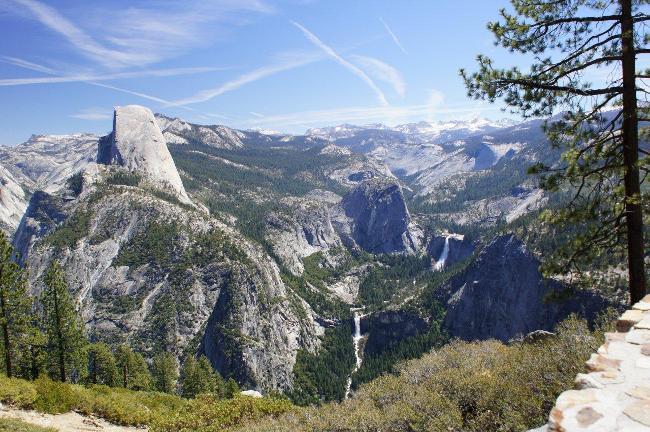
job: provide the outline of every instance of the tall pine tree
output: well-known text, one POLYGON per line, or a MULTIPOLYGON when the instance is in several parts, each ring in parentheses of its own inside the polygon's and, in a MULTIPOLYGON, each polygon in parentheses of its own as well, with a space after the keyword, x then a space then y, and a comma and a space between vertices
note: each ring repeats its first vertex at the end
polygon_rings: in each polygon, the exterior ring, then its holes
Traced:
POLYGON ((13 258, 14 252, 12 247, 4 233, 0 230, 0 324, 2 351, 2 356, 4 363, 4 370, 8 377, 14 376, 19 368, 28 346, 28 340, 32 329, 30 320, 32 305, 31 298, 28 294, 26 278, 23 271, 13 258))
POLYGON ((167 393, 173 393, 176 387, 179 375, 176 360, 172 354, 166 352, 155 355, 152 361, 152 377, 156 390, 167 393))
POLYGON ((149 390, 151 387, 151 375, 144 357, 139 353, 135 352, 127 345, 124 344, 117 347, 115 354, 115 358, 118 371, 118 381, 119 385, 125 388, 136 390, 149 390))
POLYGON ((43 310, 43 325, 47 338, 47 356, 48 370, 52 378, 65 382, 70 380, 77 381, 85 375, 86 369, 86 362, 85 347, 87 343, 81 321, 63 275, 63 271, 58 261, 53 261, 45 276, 45 286, 41 296, 41 302, 43 310))
POLYGON ((102 342, 90 344, 87 349, 88 355, 88 382, 95 384, 101 384, 109 386, 115 386, 118 382, 118 372, 115 358, 108 345, 102 342))
POLYGON ((531 171, 542 174, 542 185, 549 190, 570 192, 572 198, 566 207, 545 214, 548 221, 571 226, 574 234, 571 241, 560 252, 551 271, 570 271, 578 275, 592 273, 597 262, 608 264, 604 257, 611 257, 616 254, 627 259, 630 299, 634 304, 646 294, 643 206, 641 184, 648 171, 648 157, 639 160, 639 154, 648 155, 639 146, 639 120, 648 121, 648 104, 639 102, 648 94, 647 81, 650 75, 635 68, 638 55, 650 53, 645 24, 650 18, 643 6, 648 0, 511 0, 513 12, 501 9, 501 20, 487 25, 496 38, 496 44, 514 53, 529 54, 533 60, 529 71, 523 71, 517 67, 502 69, 495 68, 491 59, 481 54, 478 58, 479 71, 471 74, 461 70, 470 96, 491 101, 501 98, 516 112, 526 117, 548 117, 563 111, 561 116, 552 117, 546 124, 547 133, 553 145, 565 149, 562 164, 553 167, 538 165, 531 171))
POLYGON ((181 396, 188 398, 192 398, 200 394, 209 393, 220 395, 224 392, 224 383, 222 378, 218 372, 214 370, 210 362, 203 354, 198 360, 193 356, 188 356, 183 365, 181 372, 181 396))

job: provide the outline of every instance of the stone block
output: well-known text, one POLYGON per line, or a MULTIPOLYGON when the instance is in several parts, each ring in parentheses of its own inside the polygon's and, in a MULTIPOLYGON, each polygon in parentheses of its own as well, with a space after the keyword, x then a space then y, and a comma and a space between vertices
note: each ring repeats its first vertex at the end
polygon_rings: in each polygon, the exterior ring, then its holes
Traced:
POLYGON ((633 309, 625 311, 623 314, 618 320, 616 324, 616 328, 618 332, 628 332, 633 326, 644 318, 644 313, 640 310, 633 309))

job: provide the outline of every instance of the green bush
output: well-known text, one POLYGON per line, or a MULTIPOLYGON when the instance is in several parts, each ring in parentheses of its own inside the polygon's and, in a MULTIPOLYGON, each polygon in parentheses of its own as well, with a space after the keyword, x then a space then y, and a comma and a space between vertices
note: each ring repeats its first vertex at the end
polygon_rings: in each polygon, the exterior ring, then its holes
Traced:
POLYGON ((56 430, 52 428, 47 428, 34 425, 22 422, 18 420, 12 419, 0 418, 0 432, 56 432, 56 430))
POLYGON ((245 396, 238 396, 232 399, 219 400, 210 395, 202 395, 189 401, 183 410, 178 410, 165 417, 160 417, 153 422, 150 429, 153 432, 179 431, 208 432, 215 432, 247 422, 270 416, 277 416, 292 410, 292 404, 285 399, 265 398, 253 398, 245 396))
POLYGON ((571 317, 556 326, 556 335, 533 343, 516 342, 506 345, 497 341, 467 342, 455 341, 416 360, 411 360, 399 366, 396 375, 385 375, 361 386, 354 397, 341 403, 331 403, 318 408, 314 407, 292 411, 276 419, 270 419, 248 424, 238 430, 250 432, 275 431, 297 432, 304 431, 377 431, 413 432, 420 431, 468 431, 485 432, 520 431, 537 427, 546 422, 550 410, 560 392, 572 387, 575 375, 584 369, 584 362, 602 341, 602 329, 591 332, 584 320, 571 317))
POLYGON ((92 404, 89 392, 83 387, 50 380, 49 378, 42 377, 33 382, 37 392, 37 397, 33 404, 33 408, 38 411, 53 414, 64 413, 72 410, 90 414, 92 411, 92 404))
POLYGON ((113 173, 106 178, 106 183, 112 185, 137 186, 139 185, 142 179, 141 175, 131 172, 121 170, 113 173))
POLYGON ((31 408, 38 395, 33 383, 21 379, 13 378, 9 378, 4 375, 0 374, 0 402, 12 405, 21 408, 31 408))
POLYGON ((203 395, 190 400, 166 393, 136 391, 99 385, 83 386, 53 381, 46 377, 42 377, 33 382, 0 375, 0 402, 23 409, 34 409, 38 411, 53 414, 75 411, 85 415, 95 415, 115 424, 133 426, 150 426, 152 431, 216 431, 226 427, 235 426, 244 421, 257 420, 265 416, 277 416, 292 409, 293 405, 285 399, 269 398, 259 399, 236 395, 234 399, 220 399, 211 395, 203 395))

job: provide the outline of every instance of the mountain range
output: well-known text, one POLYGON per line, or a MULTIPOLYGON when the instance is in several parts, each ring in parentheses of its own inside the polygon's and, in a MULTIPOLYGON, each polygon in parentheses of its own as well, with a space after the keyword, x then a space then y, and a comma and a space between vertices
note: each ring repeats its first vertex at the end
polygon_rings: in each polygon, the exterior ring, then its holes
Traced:
MULTIPOLYGON (((432 330, 469 340, 495 338, 506 341, 538 329, 548 329, 571 312, 591 317, 606 301, 594 293, 582 293, 580 300, 548 302, 549 296, 566 288, 563 282, 542 277, 537 250, 516 235, 515 225, 549 204, 549 198, 525 171, 534 162, 559 163, 559 151, 550 149, 538 120, 523 122, 475 120, 433 123, 423 122, 390 127, 379 124, 309 129, 303 136, 200 125, 161 115, 139 106, 116 107, 112 131, 106 135, 79 134, 60 136, 34 135, 25 143, 0 149, 0 227, 10 235, 23 263, 27 263, 31 289, 38 294, 44 273, 54 259, 61 261, 91 339, 130 344, 148 357, 159 351, 172 352, 179 360, 190 354, 204 353, 224 377, 233 377, 242 385, 264 391, 295 392, 300 359, 348 352, 367 363, 354 375, 354 385, 376 375, 417 339, 424 350, 442 341, 432 330), (342 331, 351 336, 333 347, 334 335, 342 331), (363 343, 352 339, 355 321, 363 343)), ((344 361, 334 380, 336 391, 326 397, 342 398, 355 364, 344 361)))

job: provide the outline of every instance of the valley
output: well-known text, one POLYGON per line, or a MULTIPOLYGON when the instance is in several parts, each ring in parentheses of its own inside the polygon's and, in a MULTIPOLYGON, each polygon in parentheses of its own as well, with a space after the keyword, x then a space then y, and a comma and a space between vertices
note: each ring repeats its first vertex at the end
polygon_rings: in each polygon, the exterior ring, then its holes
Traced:
POLYGON ((2 193, 1 223, 27 267, 30 284, 35 295, 41 291, 43 276, 53 260, 60 260, 90 339, 115 345, 127 343, 150 359, 158 352, 170 352, 180 364, 187 355, 205 355, 223 378, 233 378, 240 386, 265 393, 282 391, 298 404, 344 399, 363 383, 393 370, 399 361, 414 358, 455 338, 510 341, 537 330, 548 330, 574 312, 592 321, 611 300, 596 292, 583 292, 579 298, 562 299, 565 282, 547 278, 539 271, 541 247, 521 233, 521 222, 553 203, 525 171, 531 163, 559 161, 559 153, 549 152, 539 120, 522 123, 477 121, 409 124, 391 128, 381 125, 343 126, 308 130, 305 135, 287 135, 192 124, 180 119, 151 114, 145 107, 127 106, 115 110, 114 129, 107 135, 36 136, 21 145, 0 148, 0 163, 8 193, 2 193))

